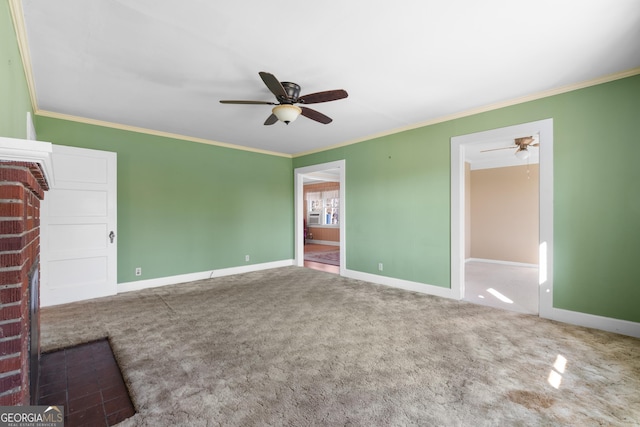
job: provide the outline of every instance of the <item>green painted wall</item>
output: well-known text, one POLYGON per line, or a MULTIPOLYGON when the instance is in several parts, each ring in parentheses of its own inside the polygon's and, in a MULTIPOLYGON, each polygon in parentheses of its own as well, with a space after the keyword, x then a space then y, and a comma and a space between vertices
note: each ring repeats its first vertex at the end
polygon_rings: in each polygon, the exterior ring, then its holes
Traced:
POLYGON ((249 152, 38 116, 36 126, 39 139, 57 144, 118 152, 118 283, 254 264, 291 259, 294 255, 293 214, 293 175, 291 159, 249 152), (142 267, 143 275, 137 278, 134 273, 136 267, 142 267), (250 254, 251 262, 245 263, 245 254, 250 254))
POLYGON ((8 2, 3 0, 0 4, 0 136, 15 138, 26 138, 26 112, 33 112, 19 49, 8 2))
POLYGON ((294 168, 342 159, 346 159, 347 268, 378 275, 377 262, 384 262, 384 275, 444 287, 450 287, 450 137, 549 118, 554 119, 554 307, 631 321, 640 322, 640 281, 636 267, 640 253, 640 192, 637 186, 640 179, 640 75, 464 118, 420 128, 294 159, 294 168))
MULTIPOLYGON (((293 258, 293 168, 346 158, 347 230, 347 268, 378 275, 377 262, 384 262, 386 276, 446 287, 450 287, 450 137, 549 118, 554 118, 554 224, 555 262, 554 305, 558 308, 640 322, 640 283, 635 267, 640 249, 640 166, 640 75, 621 80, 293 159, 270 156, 42 117, 35 119, 38 138, 60 144, 118 152, 118 282, 135 281, 134 267, 142 266, 145 279, 244 265, 244 254, 251 254, 252 264, 293 258)), ((26 112, 32 109, 7 2, 0 3, 0 136, 23 138, 26 134, 26 112)))

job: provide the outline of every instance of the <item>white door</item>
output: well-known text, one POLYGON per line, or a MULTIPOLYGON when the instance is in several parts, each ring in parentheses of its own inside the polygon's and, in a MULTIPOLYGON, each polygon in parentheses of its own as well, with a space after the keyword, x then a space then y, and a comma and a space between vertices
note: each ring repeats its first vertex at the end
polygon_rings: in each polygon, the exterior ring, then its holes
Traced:
POLYGON ((52 166, 56 187, 45 193, 41 211, 41 306, 47 306, 117 294, 116 195, 116 153, 53 145, 52 166))

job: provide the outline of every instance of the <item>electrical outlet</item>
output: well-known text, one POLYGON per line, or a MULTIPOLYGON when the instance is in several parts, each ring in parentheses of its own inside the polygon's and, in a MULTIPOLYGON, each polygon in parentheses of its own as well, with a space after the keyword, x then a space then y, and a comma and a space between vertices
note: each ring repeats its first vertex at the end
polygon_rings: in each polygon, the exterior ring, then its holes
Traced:
POLYGON ((378 269, 379 271, 383 271, 383 263, 379 262, 381 263, 378 263, 378 269))
POLYGON ((250 260, 250 255, 245 255, 245 262, 249 262, 250 260))
POLYGON ((142 274, 142 272, 141 267, 137 267, 135 270, 135 275, 137 276, 141 276, 142 274))

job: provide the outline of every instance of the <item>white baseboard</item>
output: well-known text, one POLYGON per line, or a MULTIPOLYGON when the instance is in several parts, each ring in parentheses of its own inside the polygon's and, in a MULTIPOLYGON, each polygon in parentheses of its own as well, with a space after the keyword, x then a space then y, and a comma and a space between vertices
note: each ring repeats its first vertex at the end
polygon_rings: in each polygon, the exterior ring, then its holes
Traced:
POLYGON ((534 268, 538 268, 538 264, 536 264, 516 262, 497 260, 489 259, 469 258, 464 261, 466 262, 479 262, 499 264, 513 266, 527 267, 534 268))
POLYGON ((289 266, 295 265, 293 259, 257 264, 247 265, 227 268, 179 275, 138 281, 121 283, 117 285, 117 292, 121 293, 175 284, 226 276, 263 270, 289 266))
POLYGON ((452 299, 457 299, 451 289, 412 281, 367 273, 345 269, 341 272, 344 277, 375 283, 378 284, 427 294, 452 299))
MULTIPOLYGON (((583 313, 556 308, 552 308, 548 313, 540 313, 540 317, 569 324, 602 330, 629 336, 640 338, 640 323, 583 313)), ((451 289, 410 281, 351 270, 346 269, 342 271, 342 276, 350 278, 388 286, 427 294, 452 299, 458 299, 451 289)), ((530 266, 526 264, 523 266, 530 266)))
MULTIPOLYGON (((617 319, 585 313, 584 313, 552 307, 545 310, 541 305, 539 317, 574 325, 597 329, 640 338, 640 323, 617 319)), ((465 262, 473 261, 480 262, 494 263, 506 265, 537 268, 539 265, 487 259, 468 258, 465 262)))
POLYGON ((316 240, 310 239, 312 240, 307 239, 306 242, 307 243, 314 244, 318 244, 336 246, 340 246, 340 242, 332 241, 316 240))
POLYGON ((580 326, 612 332, 633 337, 640 338, 640 323, 606 317, 556 308, 553 308, 542 317, 561 322, 580 326))
MULTIPOLYGON (((211 278, 251 272, 294 265, 294 259, 280 261, 199 272, 153 279, 122 283, 117 285, 118 293, 127 292, 211 278)), ((640 338, 640 323, 555 308, 551 308, 548 313, 541 313, 541 317, 565 323, 612 332, 633 337, 640 338)), ((342 276, 354 279, 406 290, 452 299, 458 299, 451 289, 427 284, 345 269, 341 271, 342 276)))

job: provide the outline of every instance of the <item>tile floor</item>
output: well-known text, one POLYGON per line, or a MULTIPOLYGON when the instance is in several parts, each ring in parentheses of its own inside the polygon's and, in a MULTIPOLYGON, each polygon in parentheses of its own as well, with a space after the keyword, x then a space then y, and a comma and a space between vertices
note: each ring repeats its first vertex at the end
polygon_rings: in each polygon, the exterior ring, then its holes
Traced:
POLYGON ((135 410, 107 339, 101 340, 41 355, 39 405, 64 405, 66 427, 81 426, 101 427, 114 425, 135 414, 135 410))
POLYGON ((537 315, 539 311, 538 267, 513 265, 490 262, 474 261, 466 261, 465 266, 465 294, 463 299, 476 304, 485 305, 517 312, 537 315))

